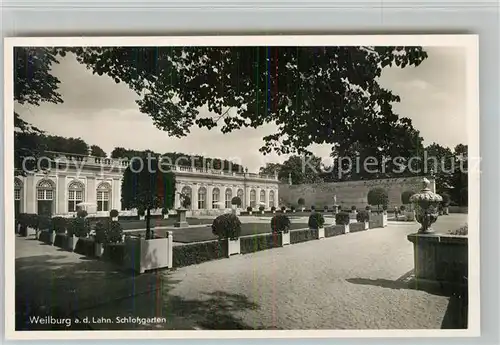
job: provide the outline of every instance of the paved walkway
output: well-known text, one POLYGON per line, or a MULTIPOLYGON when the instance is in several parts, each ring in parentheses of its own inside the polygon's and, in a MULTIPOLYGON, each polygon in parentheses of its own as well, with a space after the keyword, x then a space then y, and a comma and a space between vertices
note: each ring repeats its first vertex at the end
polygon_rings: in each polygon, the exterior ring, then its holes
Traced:
MULTIPOLYGON (((20 327, 28 327, 26 314, 66 316, 73 312, 80 320, 90 320, 86 327, 98 329, 394 329, 441 328, 448 305, 448 297, 409 289, 403 280, 413 268, 413 248, 405 236, 418 228, 416 223, 391 222, 388 227, 289 246, 157 273, 145 274, 138 277, 119 271, 108 263, 87 259, 29 239, 16 238, 16 301, 18 305, 18 319, 20 327), (128 316, 136 318, 122 323, 115 320, 128 316)), ((439 219, 435 227, 441 233, 456 228, 466 223, 466 215, 450 215, 439 219)))

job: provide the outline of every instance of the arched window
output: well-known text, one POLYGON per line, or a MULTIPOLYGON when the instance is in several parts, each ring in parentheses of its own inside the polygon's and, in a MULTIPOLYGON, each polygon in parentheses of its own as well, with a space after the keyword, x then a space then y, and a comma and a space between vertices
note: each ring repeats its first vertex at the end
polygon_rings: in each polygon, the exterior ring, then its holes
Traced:
POLYGON ((39 215, 44 215, 51 216, 53 212, 53 203, 55 188, 55 184, 52 180, 44 179, 37 184, 37 210, 39 215))
MULTIPOLYGON (((188 209, 192 207, 192 199, 193 201, 192 195, 192 191, 191 187, 187 186, 184 186, 181 191, 181 194, 184 196, 189 197, 190 203, 188 209)), ((181 201, 182 203, 182 199, 181 197, 181 201)))
POLYGON ((77 181, 74 181, 69 184, 68 189, 68 212, 76 212, 77 210, 77 204, 78 204, 84 201, 84 186, 81 182, 77 181))
POLYGON ((269 193, 269 206, 270 208, 275 206, 275 195, 274 191, 271 190, 269 193))
POLYGON ((110 206, 109 202, 111 199, 110 194, 111 196, 111 190, 112 188, 110 184, 106 182, 103 182, 98 185, 97 190, 97 211, 110 211, 110 206))
POLYGON ((21 214, 21 210, 22 190, 22 182, 19 178, 15 178, 14 181, 14 195, 15 209, 15 213, 16 217, 20 212, 21 214))
POLYGON ((227 188, 225 192, 225 208, 231 208, 232 193, 232 189, 231 188, 227 188))
POLYGON ((212 195, 212 207, 213 209, 217 209, 221 207, 219 205, 220 199, 220 192, 219 188, 213 188, 212 195))
POLYGON ((253 188, 250 192, 250 205, 252 208, 256 207, 256 192, 253 188))
POLYGON ((204 187, 200 187, 198 191, 198 209, 205 209, 206 207, 206 188, 204 187))
POLYGON ((259 203, 264 206, 266 205, 266 194, 265 190, 261 190, 260 193, 260 199, 259 203))

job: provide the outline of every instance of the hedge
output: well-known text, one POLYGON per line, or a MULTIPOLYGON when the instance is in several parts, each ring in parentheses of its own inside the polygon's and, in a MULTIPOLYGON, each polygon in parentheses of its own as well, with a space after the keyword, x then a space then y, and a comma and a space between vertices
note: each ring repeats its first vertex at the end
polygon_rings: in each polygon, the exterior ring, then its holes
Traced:
POLYGON ((290 243, 293 244, 317 239, 318 235, 318 230, 316 229, 308 229, 304 230, 300 230, 292 231, 290 233, 290 243))
POLYGON ((182 267, 202 263, 208 261, 225 258, 228 256, 226 239, 221 241, 215 241, 196 243, 177 246, 173 246, 173 267, 182 267))
POLYGON ((282 233, 276 233, 274 234, 268 234, 249 237, 240 238, 240 248, 241 254, 251 253, 254 252, 280 247, 282 242, 282 233))
POLYGON ((123 265, 125 251, 125 247, 124 243, 118 243, 116 244, 112 243, 114 244, 109 244, 105 245, 104 249, 103 258, 104 258, 114 263, 119 265, 123 265))
POLYGON ((93 238, 79 238, 76 244, 74 252, 83 255, 90 257, 94 257, 95 255, 95 242, 93 238))
POLYGON ((66 248, 67 236, 66 234, 56 233, 56 234, 53 245, 62 248, 66 248))
POLYGON ((364 225, 365 226, 364 222, 357 222, 355 223, 351 223, 349 226, 349 231, 352 232, 357 232, 366 230, 365 229, 364 225))
POLYGON ((331 237, 340 235, 344 234, 345 226, 343 225, 337 225, 333 226, 325 227, 325 237, 331 237))

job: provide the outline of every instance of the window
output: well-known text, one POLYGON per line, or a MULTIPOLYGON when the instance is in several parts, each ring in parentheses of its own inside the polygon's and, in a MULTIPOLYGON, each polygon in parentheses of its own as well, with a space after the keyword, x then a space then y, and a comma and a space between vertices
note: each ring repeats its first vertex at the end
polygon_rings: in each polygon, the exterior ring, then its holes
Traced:
POLYGON ((260 204, 264 206, 266 205, 266 195, 265 190, 261 190, 260 193, 260 204))
POLYGON ((200 187, 198 193, 198 209, 205 209, 206 207, 206 188, 204 187, 200 187))
POLYGON ((250 205, 253 209, 256 205, 256 192, 253 188, 250 192, 250 205))
POLYGON ((232 190, 231 188, 227 188, 225 194, 225 207, 227 208, 231 208, 232 190))
POLYGON ((21 211, 21 200, 22 184, 21 180, 17 178, 15 178, 14 199, 15 213, 16 217, 21 211))
POLYGON ((274 191, 271 190, 269 193, 269 206, 270 208, 275 206, 275 200, 274 200, 275 198, 274 191))
POLYGON ((37 199, 37 210, 38 214, 42 215, 46 215, 48 216, 52 215, 53 207, 53 199, 54 195, 55 185, 51 180, 44 180, 46 179, 40 181, 37 185, 37 189, 36 193, 37 199))
POLYGON ((76 212, 77 210, 77 205, 82 202, 84 201, 83 195, 84 191, 84 187, 82 183, 77 181, 71 182, 68 188, 68 212, 76 212))
POLYGON ((110 205, 111 185, 108 183, 104 182, 100 184, 99 185, 97 189, 97 211, 110 211, 110 205))
POLYGON ((213 209, 217 209, 220 208, 219 201, 220 203, 220 192, 219 188, 214 188, 212 194, 212 207, 213 209))

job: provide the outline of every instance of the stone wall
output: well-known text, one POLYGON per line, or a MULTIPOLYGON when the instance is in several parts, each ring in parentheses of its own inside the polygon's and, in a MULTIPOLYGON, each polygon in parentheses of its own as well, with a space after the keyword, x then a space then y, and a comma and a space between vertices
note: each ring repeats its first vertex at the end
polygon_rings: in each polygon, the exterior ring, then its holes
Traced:
MULTIPOLYGON (((344 182, 330 183, 296 185, 280 184, 279 188, 280 204, 293 206, 297 206, 297 202, 299 198, 304 198, 306 207, 313 205, 317 207, 322 208, 326 205, 330 207, 334 204, 333 198, 336 194, 337 204, 349 210, 354 204, 358 209, 363 208, 367 205, 367 195, 370 190, 377 187, 381 187, 387 190, 389 198, 389 209, 393 208, 401 205, 401 194, 406 190, 417 192, 421 190, 423 186, 422 181, 423 177, 409 177, 407 178, 399 178, 344 182)), ((431 189, 435 193, 435 181, 431 179, 431 189)))

